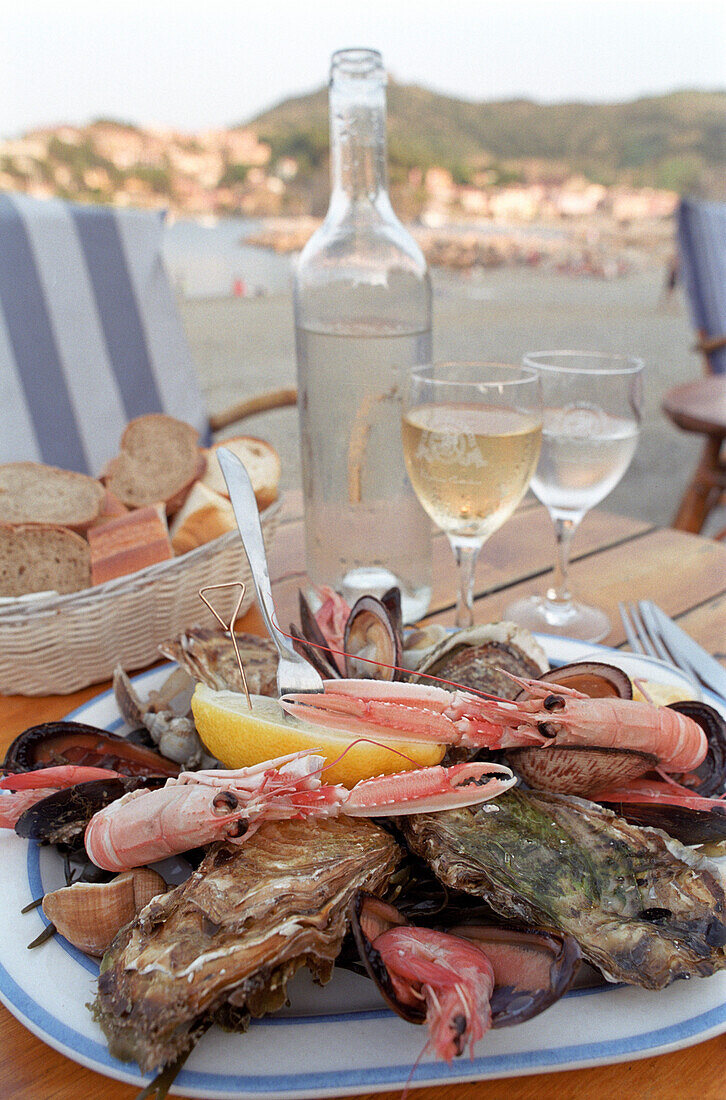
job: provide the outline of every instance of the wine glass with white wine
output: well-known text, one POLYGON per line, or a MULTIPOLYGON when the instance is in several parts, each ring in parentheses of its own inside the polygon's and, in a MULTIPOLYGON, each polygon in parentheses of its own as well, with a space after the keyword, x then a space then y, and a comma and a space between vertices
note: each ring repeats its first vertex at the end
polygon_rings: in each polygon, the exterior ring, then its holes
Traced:
POLYGON ((643 361, 635 357, 593 352, 561 351, 526 355, 522 364, 539 371, 544 402, 542 444, 538 466, 531 483, 531 489, 548 510, 554 523, 557 551, 554 579, 545 595, 522 598, 506 608, 505 617, 536 632, 561 635, 588 642, 599 642, 610 631, 610 621, 604 610, 573 600, 568 583, 570 548, 576 529, 587 511, 602 501, 621 479, 629 465, 637 446, 641 416, 643 361))
POLYGON ((405 462, 414 491, 428 515, 448 536, 460 573, 460 589, 456 613, 456 626, 465 627, 473 624, 473 584, 476 561, 483 544, 512 514, 525 493, 537 463, 540 448, 542 419, 539 373, 532 368, 485 362, 450 363, 419 365, 409 372, 403 399, 402 433, 405 462))

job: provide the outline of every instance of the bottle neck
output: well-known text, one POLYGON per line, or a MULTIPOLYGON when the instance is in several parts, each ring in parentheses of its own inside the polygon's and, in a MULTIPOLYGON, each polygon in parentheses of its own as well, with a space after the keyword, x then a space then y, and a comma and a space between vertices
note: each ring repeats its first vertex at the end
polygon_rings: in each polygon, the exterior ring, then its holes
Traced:
POLYGON ((385 91, 382 84, 363 88, 353 95, 348 88, 338 88, 334 83, 330 90, 331 185, 332 189, 331 204, 367 202, 373 204, 387 195, 386 146, 386 114, 385 91))

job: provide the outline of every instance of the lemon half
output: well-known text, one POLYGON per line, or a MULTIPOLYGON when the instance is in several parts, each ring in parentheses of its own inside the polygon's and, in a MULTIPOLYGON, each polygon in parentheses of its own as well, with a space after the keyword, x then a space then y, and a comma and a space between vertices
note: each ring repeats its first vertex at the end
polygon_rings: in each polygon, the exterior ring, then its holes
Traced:
POLYGON ((344 728, 328 729, 285 715, 277 700, 264 696, 251 696, 251 710, 244 695, 226 690, 216 691, 198 682, 191 703, 197 730, 207 750, 227 768, 248 767, 292 752, 318 750, 333 767, 323 773, 323 783, 341 783, 349 788, 362 779, 437 764, 443 759, 446 746, 439 743, 386 738, 384 743, 357 740, 362 735, 350 734, 344 728))

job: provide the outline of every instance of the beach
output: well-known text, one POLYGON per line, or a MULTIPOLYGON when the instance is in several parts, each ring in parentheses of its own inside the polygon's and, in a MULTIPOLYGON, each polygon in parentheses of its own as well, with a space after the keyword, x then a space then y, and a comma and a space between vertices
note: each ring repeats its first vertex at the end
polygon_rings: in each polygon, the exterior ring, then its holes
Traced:
MULTIPOLYGON (((702 358, 692 350, 693 330, 680 287, 668 302, 663 300, 664 272, 658 265, 617 278, 603 279, 515 267, 489 270, 469 276, 434 269, 434 357, 517 361, 527 351, 563 348, 588 349, 636 354, 646 363, 644 413, 638 451, 622 481, 600 507, 665 526, 669 525, 701 452, 702 438, 676 429, 659 410, 662 396, 670 387, 702 376, 702 358)), ((255 297, 179 297, 180 310, 209 411, 218 411, 259 390, 295 385, 294 334, 290 287, 255 297)), ((221 434, 244 433, 267 438, 278 448, 283 462, 282 491, 300 486, 297 410, 289 408, 251 418, 221 434)), ((712 517, 704 533, 713 533, 726 523, 723 510, 712 517)))

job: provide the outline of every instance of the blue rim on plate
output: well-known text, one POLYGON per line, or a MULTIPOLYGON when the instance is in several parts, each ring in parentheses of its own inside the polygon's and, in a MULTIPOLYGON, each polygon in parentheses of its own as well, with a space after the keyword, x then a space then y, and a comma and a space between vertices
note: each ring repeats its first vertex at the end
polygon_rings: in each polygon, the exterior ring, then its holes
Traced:
MULTIPOLYGON (((408 1079, 419 1085, 509 1076, 619 1061, 685 1046, 726 1030, 726 990, 722 1002, 684 1019, 632 1035, 551 1046, 536 1046, 513 1052, 485 1054, 449 1067, 439 1062, 422 1062, 411 1075, 411 1063, 389 1059, 385 1064, 348 1069, 325 1069, 315 1072, 253 1074, 224 1071, 210 1073, 184 1068, 171 1090, 211 1098, 255 1096, 271 1097, 307 1094, 330 1095, 401 1085, 408 1079)), ((140 1086, 150 1078, 141 1075, 135 1067, 112 1058, 104 1042, 81 1033, 23 989, 3 965, 0 944, 0 998, 9 1010, 38 1036, 69 1057, 108 1076, 140 1086)), ((344 1023, 362 1025, 395 1017, 386 1008, 317 1015, 263 1018, 252 1025, 256 1033, 258 1029, 303 1027, 309 1036, 309 1028, 344 1023)), ((562 654, 551 663, 564 664, 585 650, 614 653, 610 648, 540 636, 539 640, 562 654)), ((27 886, 32 898, 44 892, 39 845, 28 841, 26 862, 27 886)), ((76 965, 95 979, 99 965, 60 937, 56 942, 76 965)), ((596 994, 615 994, 617 988, 573 991, 565 997, 595 997, 593 1008, 605 1001, 596 994)), ((74 720, 113 694, 109 689, 67 715, 74 720)), ((135 684, 160 674, 159 667, 134 677, 135 684)), ((119 719, 107 723, 107 728, 116 729, 124 723, 119 719)), ((709 702, 719 702, 704 691, 709 702)), ((658 1014, 649 1011, 650 1022, 658 1014)))

